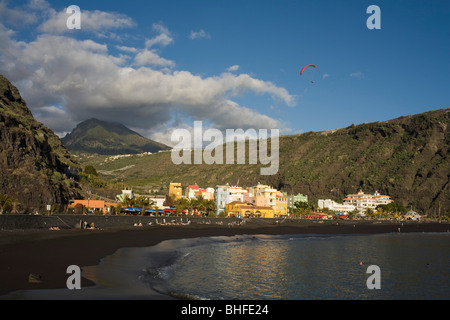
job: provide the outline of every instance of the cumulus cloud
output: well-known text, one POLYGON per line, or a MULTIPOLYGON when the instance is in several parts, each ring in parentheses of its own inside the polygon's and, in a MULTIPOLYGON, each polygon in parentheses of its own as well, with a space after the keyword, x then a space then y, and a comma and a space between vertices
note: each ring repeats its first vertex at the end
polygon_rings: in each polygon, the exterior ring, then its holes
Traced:
MULTIPOLYGON (((127 28, 135 26, 135 22, 128 16, 118 13, 113 13, 96 10, 95 11, 81 10, 81 30, 89 32, 93 32, 102 33, 106 30, 127 28)), ((64 10, 58 12, 52 9, 49 12, 50 17, 38 27, 39 31, 56 34, 61 34, 71 31, 66 27, 67 20, 70 15, 64 10)))
POLYGON ((8 24, 14 27, 20 27, 24 25, 28 25, 36 22, 36 17, 32 13, 24 9, 19 7, 15 8, 8 8, 6 1, 0 1, 0 21, 3 21, 8 24))
POLYGON ((133 47, 124 46, 120 45, 116 45, 115 48, 122 51, 133 53, 137 53, 138 51, 138 49, 133 47))
POLYGON ((206 39, 210 39, 212 37, 204 30, 202 29, 198 31, 191 31, 189 35, 189 38, 192 40, 206 39))
POLYGON ((228 72, 234 72, 238 70, 239 69, 239 65, 234 65, 232 66, 231 66, 228 68, 227 69, 228 72))
POLYGON ((144 49, 137 54, 135 58, 135 64, 139 66, 149 65, 167 67, 174 67, 175 65, 174 61, 167 60, 161 57, 153 50, 144 49))
POLYGON ((174 41, 172 36, 168 29, 163 25, 160 23, 154 23, 152 27, 153 30, 159 33, 158 35, 146 41, 146 47, 149 48, 155 45, 159 45, 163 47, 167 46, 173 43, 174 41))
MULTIPOLYGON (((108 45, 91 40, 82 40, 53 32, 40 34, 30 42, 15 40, 16 33, 0 23, 0 72, 8 78, 18 87, 27 103, 37 118, 61 135, 74 128, 78 122, 94 117, 108 121, 117 121, 147 136, 172 145, 168 139, 174 128, 181 128, 187 125, 185 120, 203 120, 207 126, 223 130, 230 128, 273 128, 284 129, 286 125, 247 106, 240 105, 232 99, 247 93, 265 94, 290 106, 295 105, 295 98, 287 90, 268 81, 257 79, 247 74, 236 74, 228 72, 215 76, 203 77, 184 70, 175 70, 175 62, 161 57, 154 47, 157 45, 164 46, 174 43, 170 31, 161 24, 155 24, 152 29, 158 34, 146 41, 144 49, 132 46, 116 45, 112 47, 130 56, 113 55, 108 45)), ((97 17, 119 17, 97 12, 97 17)), ((42 5, 46 2, 35 0, 34 5, 42 5)), ((230 70, 237 71, 239 67, 233 66, 230 70)), ((50 17, 52 24, 57 21, 50 17)), ((42 25, 50 27, 50 23, 42 25)), ((123 25, 127 25, 126 18, 123 25)))

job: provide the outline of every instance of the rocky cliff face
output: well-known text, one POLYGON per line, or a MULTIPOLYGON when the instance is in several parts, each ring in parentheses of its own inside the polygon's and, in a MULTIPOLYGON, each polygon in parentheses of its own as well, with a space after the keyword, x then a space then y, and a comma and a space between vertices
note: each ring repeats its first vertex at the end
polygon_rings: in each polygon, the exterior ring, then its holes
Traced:
POLYGON ((76 173, 80 168, 77 162, 53 132, 35 119, 16 87, 11 84, 6 78, 0 75, 0 194, 5 194, 17 200, 13 210, 18 213, 23 212, 33 213, 37 210, 43 211, 48 204, 57 206, 67 204, 69 199, 79 196, 77 190, 76 173))

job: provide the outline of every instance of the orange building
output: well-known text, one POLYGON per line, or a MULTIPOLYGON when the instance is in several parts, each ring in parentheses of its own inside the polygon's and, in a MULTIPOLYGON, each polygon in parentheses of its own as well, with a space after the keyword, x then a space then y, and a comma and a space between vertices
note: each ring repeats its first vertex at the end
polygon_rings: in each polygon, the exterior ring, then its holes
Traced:
POLYGON ((282 216, 287 215, 288 211, 288 198, 285 196, 279 191, 276 192, 275 205, 274 207, 275 211, 275 215, 280 216, 282 216))
POLYGON ((170 183, 169 190, 169 197, 170 197, 175 201, 182 198, 182 190, 181 183, 170 183))
POLYGON ((74 202, 70 203, 69 208, 74 208, 78 205, 82 205, 84 207, 91 209, 96 209, 100 210, 105 214, 109 212, 111 207, 115 207, 119 204, 118 203, 110 202, 106 202, 103 200, 74 200, 72 201, 74 202))

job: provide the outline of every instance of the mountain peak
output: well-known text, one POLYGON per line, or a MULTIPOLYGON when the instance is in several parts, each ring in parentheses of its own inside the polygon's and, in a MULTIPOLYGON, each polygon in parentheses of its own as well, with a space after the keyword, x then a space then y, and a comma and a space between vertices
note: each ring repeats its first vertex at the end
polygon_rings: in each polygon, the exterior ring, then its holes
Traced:
POLYGON ((65 136, 62 140, 68 149, 74 152, 81 153, 88 153, 104 155, 129 154, 136 154, 146 152, 157 152, 161 150, 169 150, 170 147, 147 138, 146 138, 122 124, 117 122, 108 122, 96 118, 92 118, 79 123, 73 131, 65 136))

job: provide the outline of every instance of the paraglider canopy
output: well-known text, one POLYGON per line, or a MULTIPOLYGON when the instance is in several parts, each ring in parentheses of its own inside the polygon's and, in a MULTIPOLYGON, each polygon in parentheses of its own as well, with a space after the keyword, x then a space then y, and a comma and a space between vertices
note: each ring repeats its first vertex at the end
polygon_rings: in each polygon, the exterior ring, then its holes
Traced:
POLYGON ((301 75, 302 75, 304 70, 309 67, 313 67, 316 68, 316 65, 312 64, 310 64, 301 69, 300 74, 301 75))

